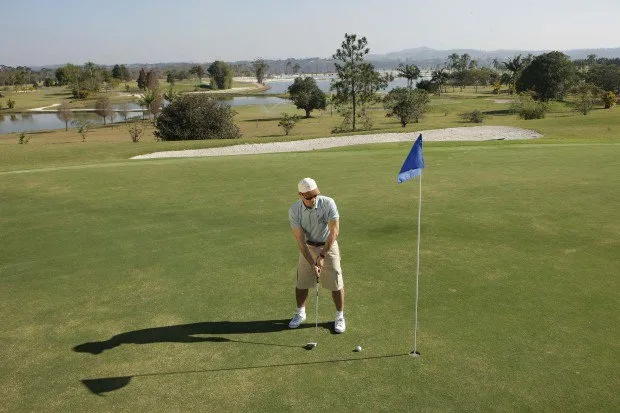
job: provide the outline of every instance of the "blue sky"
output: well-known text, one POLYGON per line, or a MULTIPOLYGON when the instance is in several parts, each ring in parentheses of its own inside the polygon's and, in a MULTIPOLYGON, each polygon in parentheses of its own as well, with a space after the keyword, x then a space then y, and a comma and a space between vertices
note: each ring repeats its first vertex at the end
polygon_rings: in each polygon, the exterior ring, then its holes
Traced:
POLYGON ((526 49, 530 50, 620 47, 620 0, 525 0, 512 2, 497 0, 355 0, 263 1, 235 0, 206 1, 190 0, 163 1, 159 0, 16 0, 4 3, 0 13, 1 29, 0 64, 12 66, 94 62, 100 64, 129 63, 150 63, 180 61, 197 62, 251 60, 260 57, 271 59, 294 57, 330 57, 339 46, 346 32, 366 36, 372 53, 380 54, 423 46, 439 49, 468 48, 487 50, 506 49, 526 49))

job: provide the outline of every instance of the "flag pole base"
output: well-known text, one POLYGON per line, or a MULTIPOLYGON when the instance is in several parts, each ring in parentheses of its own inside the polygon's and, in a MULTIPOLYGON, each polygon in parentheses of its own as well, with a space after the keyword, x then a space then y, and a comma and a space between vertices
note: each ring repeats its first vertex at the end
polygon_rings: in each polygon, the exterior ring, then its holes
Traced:
POLYGON ((420 357, 420 353, 418 351, 414 350, 411 353, 410 351, 410 356, 415 357, 415 358, 420 357))

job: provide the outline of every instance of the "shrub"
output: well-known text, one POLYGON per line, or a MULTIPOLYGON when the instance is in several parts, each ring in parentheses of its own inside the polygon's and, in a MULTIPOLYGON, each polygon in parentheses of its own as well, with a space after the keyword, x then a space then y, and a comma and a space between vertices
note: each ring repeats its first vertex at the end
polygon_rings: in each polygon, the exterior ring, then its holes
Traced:
POLYGON ((439 86, 437 83, 433 82, 430 80, 422 80, 417 83, 416 88, 418 89, 427 91, 429 93, 437 93, 439 90, 439 86))
POLYGON ((511 109, 522 119, 528 120, 535 119, 541 119, 545 117, 545 115, 548 110, 548 106, 545 102, 539 101, 534 100, 531 94, 521 94, 518 99, 512 104, 511 109))
POLYGON ((88 90, 78 89, 72 89, 72 96, 76 99, 87 99, 90 93, 88 90))
POLYGON ((21 144, 26 144, 28 143, 30 138, 26 136, 27 135, 23 132, 19 135, 19 139, 18 143, 21 144))
POLYGON ((88 134, 93 125, 91 122, 81 119, 80 119, 73 121, 72 124, 77 127, 77 131, 80 136, 81 136, 82 140, 82 142, 85 142, 88 134))
POLYGON ((15 101, 10 98, 7 101, 7 105, 8 109, 13 109, 15 106, 15 101))
POLYGON ((474 110, 474 111, 466 113, 461 114, 461 117, 464 121, 472 123, 482 123, 485 117, 485 114, 479 110, 474 110))
POLYGON ((134 120, 129 123, 128 132, 131 138, 132 142, 136 143, 140 141, 140 139, 144 132, 144 126, 143 121, 139 120, 134 120))
POLYGON ((572 88, 571 92, 575 94, 575 99, 572 105, 574 110, 584 115, 586 115, 593 109, 596 96, 600 96, 601 91, 595 85, 587 83, 580 83, 572 88))
POLYGON ((398 118, 403 128, 410 122, 417 123, 424 114, 429 111, 430 98, 427 92, 423 90, 404 88, 399 87, 392 90, 384 97, 384 107, 388 112, 386 116, 398 118))
POLYGON ((610 92, 604 92, 602 96, 602 101, 603 99, 604 106, 606 109, 610 109, 612 107, 616 104, 616 96, 614 92, 612 91, 608 91, 610 92))
POLYGON ((285 135, 289 135, 290 131, 294 128, 299 119, 297 115, 290 115, 287 113, 282 113, 282 117, 278 125, 279 126, 283 128, 285 132, 285 135))
POLYGON ((174 99, 169 105, 165 107, 157 118, 155 124, 156 129, 154 133, 157 138, 166 141, 216 139, 231 139, 241 137, 240 129, 234 123, 233 118, 236 113, 232 110, 230 106, 217 101, 204 94, 187 94, 174 99))

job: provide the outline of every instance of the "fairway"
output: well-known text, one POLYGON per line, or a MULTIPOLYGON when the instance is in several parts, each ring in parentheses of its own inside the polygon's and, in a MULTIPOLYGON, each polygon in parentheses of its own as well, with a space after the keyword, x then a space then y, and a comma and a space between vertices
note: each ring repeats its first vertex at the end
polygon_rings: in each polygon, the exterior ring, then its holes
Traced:
POLYGON ((399 143, 358 146, 311 152, 227 157, 154 160, 46 167, 27 165, 27 172, 0 172, 0 293, 2 357, 0 364, 0 411, 351 411, 615 411, 619 403, 618 274, 620 270, 620 181, 619 144, 573 140, 570 144, 506 142, 456 144, 426 143, 422 209, 418 357, 412 359, 418 181, 396 185, 396 175, 412 144, 399 143), (314 295, 310 294, 308 321, 297 331, 285 327, 293 313, 297 248, 288 224, 288 208, 296 199, 296 182, 307 175, 316 179, 323 193, 339 202, 341 234, 339 238, 347 297, 347 333, 331 334, 334 310, 329 293, 320 291, 318 347, 310 352, 301 348, 314 337, 314 295))

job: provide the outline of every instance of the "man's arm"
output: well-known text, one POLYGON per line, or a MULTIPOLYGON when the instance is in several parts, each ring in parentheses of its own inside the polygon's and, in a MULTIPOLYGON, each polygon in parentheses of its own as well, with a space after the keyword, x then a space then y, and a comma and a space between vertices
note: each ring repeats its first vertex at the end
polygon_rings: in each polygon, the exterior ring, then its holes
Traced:
POLYGON ((329 234, 326 241, 321 254, 317 258, 316 265, 322 269, 324 262, 324 258, 331 247, 336 240, 339 234, 339 221, 340 220, 337 219, 328 221, 329 234))
MULTIPOLYGON (((315 267, 316 265, 307 246, 305 236, 301 227, 292 227, 292 231, 298 245, 298 247, 304 257, 312 267, 315 267)), ((316 267, 315 270, 316 272, 316 267)))

